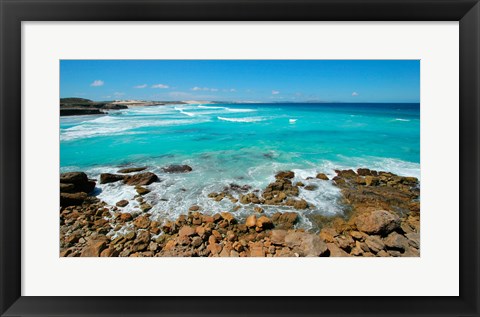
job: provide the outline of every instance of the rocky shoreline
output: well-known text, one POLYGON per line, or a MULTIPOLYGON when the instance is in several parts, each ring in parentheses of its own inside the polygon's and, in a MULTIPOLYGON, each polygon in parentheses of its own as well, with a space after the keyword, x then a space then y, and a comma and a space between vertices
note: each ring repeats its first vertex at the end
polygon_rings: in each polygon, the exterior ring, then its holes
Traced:
MULTIPOLYGON (((420 192, 418 179, 414 177, 402 177, 389 172, 375 171, 364 168, 356 170, 338 170, 332 179, 321 173, 308 177, 323 182, 331 182, 341 190, 343 204, 346 212, 340 216, 313 215, 311 219, 318 225, 319 232, 307 231, 296 226, 300 213, 313 207, 299 197, 299 190, 316 190, 315 185, 304 185, 301 181, 293 182, 294 172, 284 171, 277 173, 274 181, 262 190, 233 184, 221 192, 210 193, 207 197, 218 202, 228 198, 234 205, 233 209, 212 215, 200 205, 193 205, 175 220, 153 218, 149 212, 152 207, 142 196, 149 192, 148 185, 160 181, 158 176, 142 167, 119 170, 116 174, 104 173, 96 180, 90 180, 84 172, 73 172, 60 174, 60 256, 65 257, 154 257, 170 256, 249 257, 346 257, 350 256, 379 257, 418 257, 420 253, 420 192), (111 206, 92 195, 97 183, 123 182, 124 186, 135 186, 137 195, 131 199, 140 203, 138 212, 126 213, 121 210, 131 202, 122 200, 111 206), (264 215, 262 206, 280 206, 290 208, 288 212, 277 212, 270 216, 264 215), (254 210, 245 220, 235 214, 241 205, 252 205, 254 210)), ((166 173, 188 173, 193 169, 187 165, 171 165, 161 169, 166 173)))

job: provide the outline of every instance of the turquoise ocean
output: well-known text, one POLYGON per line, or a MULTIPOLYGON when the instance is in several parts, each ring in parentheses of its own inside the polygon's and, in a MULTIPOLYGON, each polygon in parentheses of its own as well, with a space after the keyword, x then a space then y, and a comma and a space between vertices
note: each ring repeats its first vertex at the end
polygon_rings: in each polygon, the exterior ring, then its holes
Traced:
MULTIPOLYGON (((281 170, 292 170, 296 173, 295 181, 317 185, 318 189, 311 191, 301 189, 300 196, 308 201, 313 208, 300 212, 302 216, 298 227, 311 227, 308 215, 317 213, 328 215, 342 213, 344 208, 341 204, 339 191, 330 181, 306 180, 321 171, 332 177, 335 169, 364 167, 392 172, 400 175, 420 177, 420 104, 344 104, 338 103, 279 104, 187 104, 141 107, 112 111, 106 115, 60 117, 60 150, 61 172, 72 171, 84 171, 92 178, 98 178, 100 173, 115 172, 121 167, 149 166, 148 170, 157 174, 162 181, 148 186, 151 192, 145 196, 146 201, 153 205, 152 216, 160 219, 172 219, 187 212, 189 206, 199 204, 205 214, 231 210, 234 205, 227 198, 218 203, 207 197, 208 193, 222 190, 231 184, 247 185, 260 190, 274 180, 274 174, 281 170), (182 174, 165 174, 160 168, 172 164, 188 164, 193 168, 193 172, 182 174)), ((136 193, 133 187, 119 183, 97 185, 96 195, 111 205, 122 199, 132 200, 136 193)), ((250 213, 254 206, 244 206, 236 212, 241 217, 250 213)), ((289 209, 284 207, 264 207, 266 214, 289 209)), ((134 212, 139 208, 137 203, 132 201, 123 211, 134 212)))

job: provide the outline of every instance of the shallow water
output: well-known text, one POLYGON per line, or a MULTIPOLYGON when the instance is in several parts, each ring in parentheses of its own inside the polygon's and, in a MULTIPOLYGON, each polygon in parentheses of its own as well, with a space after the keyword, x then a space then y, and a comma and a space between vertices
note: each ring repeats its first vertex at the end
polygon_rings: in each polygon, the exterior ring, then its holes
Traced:
MULTIPOLYGON (((209 213, 228 210, 233 206, 227 198, 218 203, 207 198, 208 193, 221 190, 230 183, 245 184, 261 189, 274 179, 273 175, 280 170, 295 170, 296 179, 306 183, 314 183, 320 187, 314 191, 301 190, 300 196, 316 207, 303 213, 335 214, 342 212, 343 208, 338 202, 340 191, 329 182, 304 179, 321 171, 333 177, 334 169, 366 167, 394 172, 400 175, 420 177, 420 104, 218 104, 206 105, 178 105, 142 107, 110 112, 110 115, 62 117, 60 125, 61 155, 61 171, 82 170, 94 178, 104 172, 116 172, 120 166, 147 166, 163 180, 148 187, 153 191, 144 198, 155 205, 152 211, 154 216, 172 218, 187 211, 189 205, 198 204, 204 207, 203 211, 209 213), (164 174, 160 168, 170 164, 189 164, 194 171, 186 174, 164 174)), ((120 199, 132 199, 135 194, 134 188, 114 183, 99 186, 99 197, 112 205, 120 199)), ((243 216, 250 212, 252 207, 244 207, 237 212, 243 216)), ((308 218, 303 216, 299 226, 310 226, 308 218)), ((123 210, 128 211, 136 209, 136 203, 132 203, 123 210)), ((266 208, 267 214, 280 209, 276 208, 266 208)))

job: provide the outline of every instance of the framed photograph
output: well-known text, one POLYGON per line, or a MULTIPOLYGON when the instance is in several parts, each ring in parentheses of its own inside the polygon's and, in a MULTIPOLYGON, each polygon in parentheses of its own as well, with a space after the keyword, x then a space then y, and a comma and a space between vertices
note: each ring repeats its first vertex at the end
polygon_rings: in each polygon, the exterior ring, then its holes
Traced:
POLYGON ((478 286, 479 34, 480 7, 477 1, 320 1, 121 1, 43 1, 19 2, 0 0, 2 13, 1 90, 1 276, 0 311, 2 316, 99 315, 157 315, 161 316, 230 315, 419 315, 478 316, 478 286))

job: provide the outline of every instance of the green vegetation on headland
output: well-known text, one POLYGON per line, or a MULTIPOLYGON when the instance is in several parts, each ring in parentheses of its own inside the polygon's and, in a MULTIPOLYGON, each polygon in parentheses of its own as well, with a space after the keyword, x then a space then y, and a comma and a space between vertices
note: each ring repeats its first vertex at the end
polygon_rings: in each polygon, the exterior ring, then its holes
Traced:
MULTIPOLYGON (((316 230, 307 231, 297 226, 301 214, 308 215, 308 210, 315 207, 299 197, 299 192, 322 190, 316 185, 304 185, 302 181, 293 182, 295 175, 291 170, 277 173, 274 181, 262 190, 230 183, 223 191, 207 194, 216 203, 228 198, 235 206, 221 213, 213 214, 207 206, 193 205, 176 219, 168 219, 164 214, 150 213, 156 202, 150 193, 155 187, 148 186, 161 180, 157 175, 149 171, 147 166, 119 170, 116 174, 102 173, 98 179, 92 180, 83 172, 64 173, 60 177, 60 256, 77 257, 170 257, 174 256, 211 257, 279 257, 317 256, 344 257, 354 256, 371 257, 420 257, 420 190, 418 178, 412 177, 402 177, 392 173, 361 168, 357 170, 338 170, 332 179, 321 173, 305 178, 317 182, 330 182, 341 190, 345 214, 330 216, 311 214, 309 219, 318 226, 316 230), (122 186, 133 186, 138 194, 130 199, 119 200, 115 205, 109 205, 92 196, 97 182, 104 184, 121 182, 122 186), (265 206, 291 207, 289 212, 278 212, 267 216, 264 210, 265 206), (255 207, 247 217, 239 216, 238 211, 243 206, 255 207), (133 204, 139 208, 128 211, 123 208, 133 204)), ((163 173, 189 173, 193 169, 187 165, 172 165, 162 168, 163 173)))
POLYGON ((93 101, 88 99, 71 97, 69 98, 60 98, 60 116, 81 115, 91 115, 106 114, 105 110, 116 110, 127 109, 133 106, 156 106, 170 104, 181 104, 184 102, 178 101, 146 101, 132 100, 110 101, 93 101))

